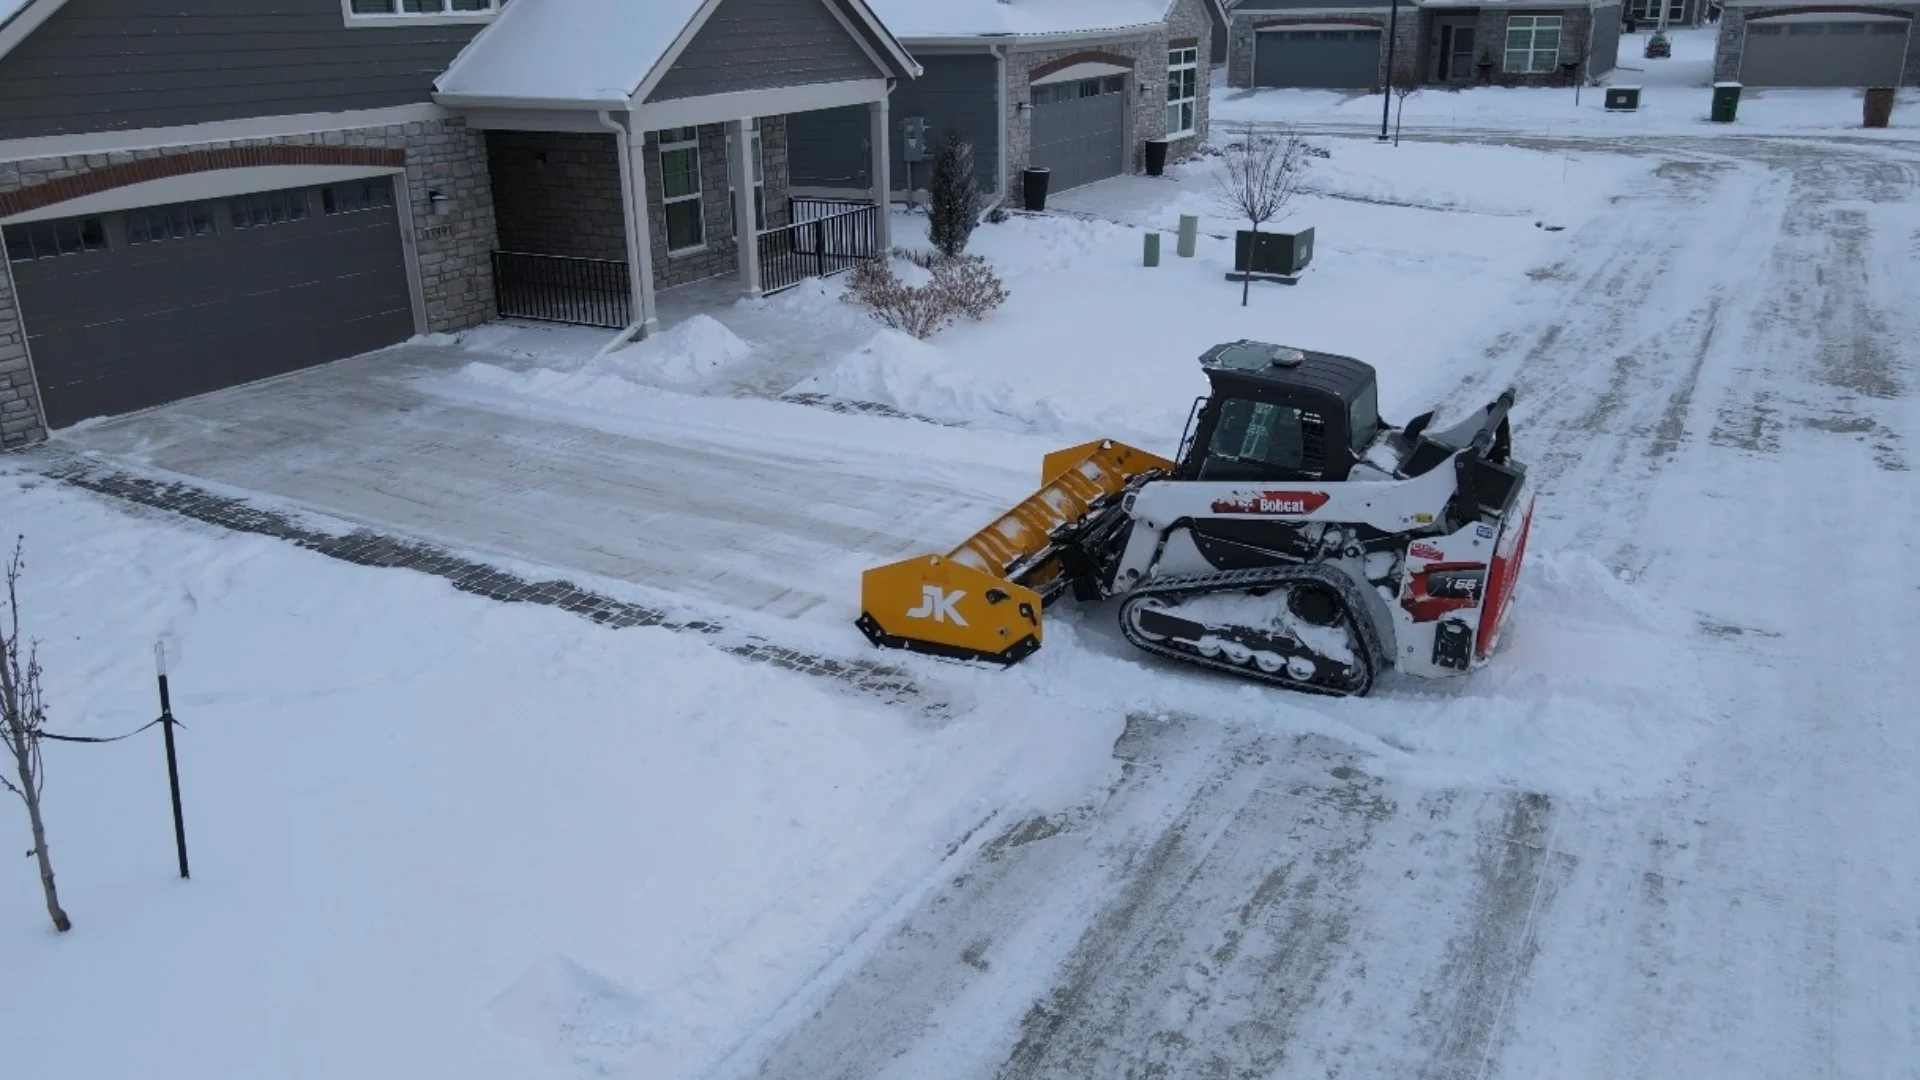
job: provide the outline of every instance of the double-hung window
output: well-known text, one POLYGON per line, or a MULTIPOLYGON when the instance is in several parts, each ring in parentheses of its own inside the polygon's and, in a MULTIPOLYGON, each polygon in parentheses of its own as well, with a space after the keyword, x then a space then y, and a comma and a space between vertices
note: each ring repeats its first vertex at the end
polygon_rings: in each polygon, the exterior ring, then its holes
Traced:
POLYGON ((1508 18, 1504 55, 1503 70, 1512 73, 1550 73, 1556 70, 1558 63, 1562 18, 1558 16, 1529 16, 1515 15, 1508 18))
MULTIPOLYGON (((751 162, 755 226, 756 231, 764 231, 766 227, 766 217, 764 199, 764 157, 759 122, 756 117, 749 135, 752 154, 751 162)), ((735 144, 730 131, 727 138, 727 161, 729 184, 729 212, 733 215, 733 177, 735 144)), ((738 240, 739 232, 737 219, 731 218, 734 237, 738 240)))
POLYGON ((1197 91, 1197 48, 1181 48, 1169 50, 1168 87, 1166 106, 1166 128, 1168 138, 1190 135, 1195 130, 1197 91))
POLYGON ((661 175, 668 251, 675 252, 699 248, 705 244, 698 129, 694 126, 662 130, 656 134, 661 175))

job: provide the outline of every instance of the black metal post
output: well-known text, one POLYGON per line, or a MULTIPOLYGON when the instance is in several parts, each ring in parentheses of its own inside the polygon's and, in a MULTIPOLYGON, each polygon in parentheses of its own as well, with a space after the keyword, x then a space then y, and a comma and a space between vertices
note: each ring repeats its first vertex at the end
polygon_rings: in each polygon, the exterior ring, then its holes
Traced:
POLYGON ((1377 141, 1384 142, 1389 141, 1388 129, 1395 74, 1394 62, 1397 33, 1397 16, 1399 0, 1393 0, 1390 15, 1389 32, 1387 46, 1386 73, 1383 88, 1383 105, 1381 131, 1377 141))
POLYGON ((171 713, 168 680, 165 664, 164 644, 156 643, 155 649, 162 724, 167 763, 174 823, 179 874, 182 879, 190 878, 174 734, 174 719, 171 713))

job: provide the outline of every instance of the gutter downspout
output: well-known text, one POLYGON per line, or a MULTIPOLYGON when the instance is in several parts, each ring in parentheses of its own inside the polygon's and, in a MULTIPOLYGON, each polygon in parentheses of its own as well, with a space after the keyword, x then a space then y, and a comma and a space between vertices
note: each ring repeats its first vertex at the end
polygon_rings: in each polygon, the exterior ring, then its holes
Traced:
POLYGON ((990 204, 983 209, 979 219, 984 222, 1007 201, 1009 184, 1007 167, 1008 155, 1007 128, 1007 45, 997 44, 989 48, 996 62, 997 141, 998 147, 996 166, 996 195, 990 204))
POLYGON ((601 126, 616 134, 618 141, 617 153, 623 208, 630 286, 631 322, 595 354, 603 355, 627 344, 639 334, 647 321, 649 313, 645 309, 645 292, 641 280, 642 273, 634 224, 638 221, 631 174, 631 134, 626 126, 613 118, 611 110, 602 108, 596 114, 601 126))

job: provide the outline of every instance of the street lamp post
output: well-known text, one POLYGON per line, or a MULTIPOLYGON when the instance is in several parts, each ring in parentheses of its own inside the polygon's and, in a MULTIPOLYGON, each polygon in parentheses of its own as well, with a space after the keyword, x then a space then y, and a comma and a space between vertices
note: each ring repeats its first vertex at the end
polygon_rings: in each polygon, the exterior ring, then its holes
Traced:
POLYGON ((1389 141, 1388 131, 1394 74, 1395 49, 1397 36, 1397 16, 1399 0, 1393 0, 1390 16, 1386 63, 1386 73, 1382 89, 1383 101, 1381 131, 1377 141, 1384 142, 1389 141))

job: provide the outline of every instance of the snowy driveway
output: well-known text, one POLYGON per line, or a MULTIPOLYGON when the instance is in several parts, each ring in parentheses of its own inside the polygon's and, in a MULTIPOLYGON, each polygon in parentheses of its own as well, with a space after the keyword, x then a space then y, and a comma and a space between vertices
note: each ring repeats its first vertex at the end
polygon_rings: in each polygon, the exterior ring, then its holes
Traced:
MULTIPOLYGON (((423 537, 465 551, 614 579, 699 602, 787 617, 839 617, 855 606, 859 571, 870 564, 923 551, 928 537, 965 530, 1032 484, 1029 468, 999 470, 977 453, 921 463, 892 445, 895 431, 921 425, 843 416, 779 402, 735 402, 724 423, 703 424, 698 403, 663 397, 656 422, 630 416, 619 425, 596 427, 444 378, 476 356, 447 346, 413 344, 63 432, 61 445, 263 496, 353 523, 423 537), (835 431, 831 444, 809 437, 825 424, 835 431)), ((920 448, 939 450, 943 431, 916 440, 920 448)))

